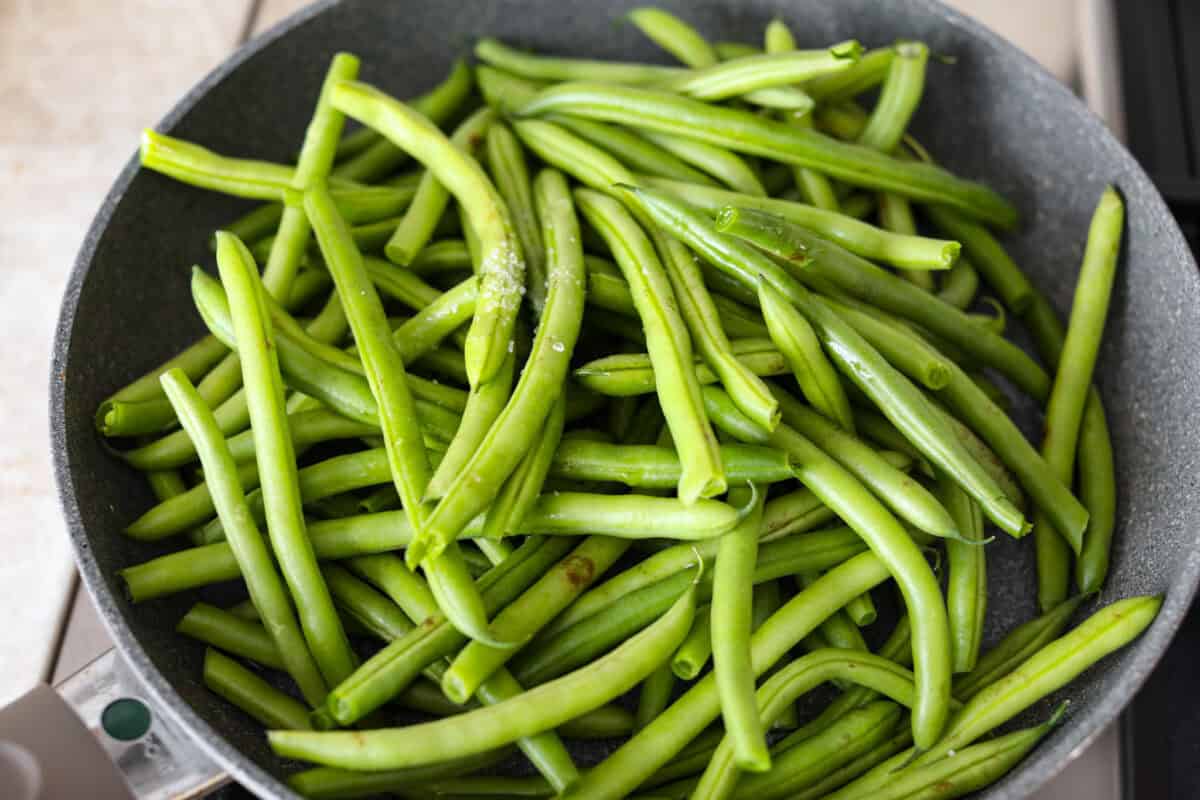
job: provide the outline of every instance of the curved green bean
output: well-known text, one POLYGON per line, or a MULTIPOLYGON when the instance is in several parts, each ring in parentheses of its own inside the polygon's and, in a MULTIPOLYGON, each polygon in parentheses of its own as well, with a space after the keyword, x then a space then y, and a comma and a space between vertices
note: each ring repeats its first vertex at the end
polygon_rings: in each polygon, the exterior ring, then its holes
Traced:
POLYGON ((845 182, 935 202, 948 203, 967 214, 1004 228, 1012 227, 1018 218, 1010 203, 979 184, 959 179, 932 165, 899 161, 864 147, 845 144, 811 131, 796 128, 739 110, 711 106, 698 101, 656 90, 591 83, 566 83, 544 90, 518 112, 523 116, 565 113, 687 136, 719 146, 788 163, 810 167, 845 182))
POLYGON ((1018 314, 1023 314, 1028 307, 1035 291, 1025 275, 985 226, 943 206, 931 205, 926 207, 926 212, 937 227, 960 242, 971 262, 986 283, 995 291, 1006 306, 1018 314))
POLYGON ((576 196, 585 217, 607 240, 627 280, 646 333, 650 360, 662 377, 655 385, 683 467, 678 486, 679 496, 686 503, 725 492, 726 485, 713 434, 705 416, 698 382, 690 363, 692 359, 690 344, 684 324, 675 308, 670 283, 650 241, 617 201, 593 191, 578 190, 576 196))
POLYGON ((751 489, 734 489, 729 500, 738 503, 745 502, 747 494, 756 493, 758 497, 753 512, 735 529, 719 540, 714 571, 711 616, 713 669, 720 702, 722 715, 737 765, 744 770, 759 771, 769 766, 770 758, 766 745, 765 726, 756 705, 754 675, 750 659, 751 593, 745 590, 752 582, 760 532, 762 528, 764 492, 751 489))
POLYGON ((465 348, 468 375, 473 386, 485 383, 498 371, 508 352, 524 283, 524 261, 504 202, 479 165, 461 152, 423 116, 370 86, 344 81, 334 89, 333 102, 335 107, 378 130, 422 163, 458 200, 481 244, 481 258, 479 264, 479 299, 465 348))
POLYGON ((656 44, 684 64, 694 69, 710 66, 719 62, 717 54, 705 38, 693 27, 673 14, 662 9, 654 7, 639 7, 627 13, 626 18, 656 44))
POLYGON ((289 672, 310 704, 320 703, 326 691, 324 680, 293 613, 289 596, 275 568, 270 551, 250 517, 232 459, 209 411, 181 371, 169 371, 162 376, 164 391, 175 407, 182 426, 196 442, 212 486, 214 502, 219 513, 230 525, 230 546, 240 571, 246 580, 251 597, 267 622, 289 672))
POLYGON ((884 152, 890 152, 897 147, 920 100, 924 89, 926 65, 929 57, 929 49, 924 43, 913 41, 900 41, 893 46, 894 55, 880 91, 880 96, 858 140, 862 144, 884 152))
POLYGON ((803 113, 812 108, 813 100, 808 94, 792 86, 820 76, 845 70, 854 64, 862 54, 862 46, 856 41, 850 40, 819 50, 798 50, 787 52, 750 54, 692 70, 684 74, 659 81, 654 84, 655 89, 685 94, 697 100, 713 102, 742 95, 751 103, 803 113), (769 92, 763 90, 791 87, 789 92, 769 92))
POLYGON ((444 497, 469 463, 510 399, 515 367, 515 355, 509 354, 498 372, 486 383, 476 387, 470 394, 459 426, 441 462, 430 479, 423 497, 428 501, 437 501, 444 497))
POLYGON ((526 261, 528 294, 535 316, 540 316, 544 304, 547 289, 546 256, 540 225, 534 204, 531 180, 522 147, 511 128, 503 122, 496 120, 488 130, 485 146, 487 165, 498 190, 512 214, 514 226, 526 261))
POLYGON ((676 678, 670 662, 664 662, 643 681, 639 689, 634 730, 640 730, 651 721, 669 705, 676 683, 676 678))
MULTIPOLYGON (((644 353, 609 355, 576 368, 573 374, 582 385, 598 393, 617 397, 644 394, 657 391, 657 380, 650 356, 644 353)), ((755 375, 766 376, 785 374, 790 369, 786 359, 769 339, 741 339, 730 341, 731 351, 738 360, 755 375)), ((719 382, 719 377, 705 363, 695 363, 693 369, 696 379, 702 386, 719 382)))
POLYGON ((708 605, 698 607, 691 628, 670 659, 672 672, 680 679, 686 681, 694 680, 705 666, 712 652, 712 640, 711 613, 708 605))
POLYGON ((943 478, 938 483, 938 494, 955 521, 958 532, 964 541, 950 541, 946 543, 947 575, 946 602, 952 630, 951 646, 954 673, 967 673, 974 669, 981 645, 987 606, 987 576, 982 514, 977 504, 950 480, 943 478))
POLYGON ((562 438, 566 405, 565 398, 561 396, 552 407, 541 432, 531 448, 523 457, 502 487, 486 513, 482 531, 482 537, 497 539, 515 533, 542 491, 556 451, 562 438))
POLYGON ((231 235, 217 233, 217 263, 229 300, 229 308, 243 373, 268 530, 273 551, 295 601, 301 627, 325 679, 332 685, 353 671, 356 659, 335 611, 305 531, 294 448, 288 430, 278 358, 262 287, 253 259, 243 244, 231 235))
POLYGON ((894 47, 885 47, 867 51, 853 65, 842 71, 829 74, 812 79, 804 85, 804 90, 823 105, 832 105, 852 98, 877 86, 886 79, 896 52, 894 47))
POLYGON ((436 546, 454 539, 471 519, 488 507, 538 435, 540 423, 544 423, 563 385, 582 322, 585 276, 576 218, 564 177, 548 169, 537 176, 534 189, 547 255, 548 287, 546 304, 528 361, 509 400, 478 447, 431 514, 424 532, 436 546))
POLYGON ((394 769, 480 753, 522 737, 550 729, 599 706, 630 689, 653 670, 685 636, 695 610, 695 588, 684 592, 669 613, 611 653, 583 669, 528 691, 517 698, 451 718, 400 729, 348 733, 330 732, 303 735, 290 731, 269 731, 268 740, 275 753, 328 765, 364 769, 394 769))

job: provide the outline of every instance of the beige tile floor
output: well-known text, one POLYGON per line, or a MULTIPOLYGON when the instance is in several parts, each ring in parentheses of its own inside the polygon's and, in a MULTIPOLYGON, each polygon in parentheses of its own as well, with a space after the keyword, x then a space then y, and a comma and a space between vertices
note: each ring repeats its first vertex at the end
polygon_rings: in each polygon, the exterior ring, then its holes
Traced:
MULTIPOLYGON (((51 478, 46 416, 49 351, 60 294, 86 226, 119 169, 135 150, 138 131, 159 119, 184 91, 227 56, 246 35, 262 30, 303 5, 303 0, 0 0, 0 187, 0 377, 0 416, 7 432, 0 440, 0 606, 6 615, 0 634, 0 705, 23 692, 32 682, 46 678, 60 637, 57 632, 71 604, 74 572, 51 478)), ((1095 25, 1094 0, 954 0, 956 4, 1025 47, 1063 80, 1074 81, 1080 68, 1075 46, 1077 26, 1095 25)), ((105 640, 83 595, 74 599, 77 611, 59 666, 87 659, 105 640)), ((1075 797, 1099 797, 1114 777, 1093 772, 1073 777, 1075 797)), ((1066 797, 1064 789, 1043 796, 1066 797)))

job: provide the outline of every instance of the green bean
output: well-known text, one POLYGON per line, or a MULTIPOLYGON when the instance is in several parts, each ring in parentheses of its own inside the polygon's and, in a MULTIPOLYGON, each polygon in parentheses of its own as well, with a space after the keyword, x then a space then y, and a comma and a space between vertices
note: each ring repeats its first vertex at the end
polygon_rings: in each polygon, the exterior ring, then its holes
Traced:
POLYGON ((284 670, 286 666, 274 641, 261 623, 240 618, 224 610, 202 602, 194 604, 175 627, 176 631, 213 647, 273 669, 284 670))
MULTIPOLYGON (((1116 191, 1109 186, 1101 196, 1089 229, 1088 240, 1076 287, 1070 319, 1053 385, 1046 406, 1042 452, 1052 472, 1062 481, 1069 482, 1073 472, 1081 422, 1102 337, 1116 271, 1124 221, 1124 206, 1116 191)), ((1055 535, 1041 512, 1034 528, 1038 552, 1039 600, 1044 611, 1066 599, 1069 572, 1060 548, 1050 543, 1055 535)), ((1083 529, 1060 531, 1076 556, 1082 553, 1083 529)))
POLYGON ((537 437, 540 423, 546 420, 562 386, 582 323, 584 280, 582 253, 579 243, 578 226, 564 177, 547 169, 536 178, 534 190, 546 248, 549 281, 546 304, 530 356, 509 401, 466 465, 450 486, 429 519, 425 533, 438 545, 453 539, 474 516, 486 509, 537 437))
POLYGON ((203 669, 203 680, 207 687, 248 714, 261 724, 273 728, 305 730, 310 728, 307 717, 307 711, 302 704, 272 686, 253 672, 215 650, 206 648, 203 669))
MULTIPOLYGON (((595 392, 615 397, 645 394, 656 391, 657 380, 650 356, 644 353, 611 355, 589 362, 575 369, 573 374, 581 384, 595 392)), ((784 375, 789 369, 786 359, 769 339, 743 339, 730 342, 734 356, 756 376, 784 375)), ((718 382, 718 376, 705 364, 696 362, 693 369, 696 379, 702 386, 718 382)))
POLYGON ((446 777, 461 776, 493 765, 503 760, 511 751, 507 748, 501 748, 478 755, 415 768, 372 772, 353 771, 322 767, 310 769, 294 774, 288 778, 289 786, 305 797, 327 799, 371 797, 383 793, 392 793, 409 791, 421 782, 446 777))
POLYGON ((147 483, 158 501, 161 502, 184 493, 188 489, 182 477, 176 470, 167 469, 151 471, 146 473, 147 483))
POLYGON ((956 678, 953 688, 954 696, 965 703, 979 692, 1007 675, 1026 661, 1048 643, 1058 637, 1086 597, 1081 595, 1070 599, 1040 616, 1013 629, 994 647, 980 657, 971 671, 956 678))
POLYGON ((789 259, 800 255, 809 259, 805 268, 792 273, 800 280, 823 279, 861 300, 916 322, 961 348, 984 364, 996 368, 1034 397, 1044 396, 1048 383, 1047 375, 1035 362, 1014 344, 974 323, 964 312, 930 297, 928 293, 899 277, 891 274, 831 242, 813 234, 798 226, 755 210, 730 208, 723 212, 717 226, 719 230, 745 239, 779 257, 789 259))
POLYGON ((758 538, 762 529, 764 491, 734 489, 730 501, 742 503, 746 494, 757 494, 752 513, 735 529, 719 540, 714 571, 711 628, 717 633, 712 636, 713 671, 721 701, 721 711, 738 766, 743 769, 757 771, 767 767, 771 761, 766 748, 765 730, 754 699, 754 675, 750 661, 751 599, 744 587, 751 584, 758 550, 758 538))
POLYGON ((891 775, 887 785, 867 795, 859 795, 851 786, 830 796, 840 798, 867 796, 884 800, 916 800, 938 798, 958 798, 986 787, 1003 776, 1022 760, 1061 719, 1067 707, 1064 702, 1047 721, 1035 727, 1016 731, 985 743, 969 746, 955 752, 953 758, 947 758, 933 764, 905 769, 898 774, 891 775))
POLYGON ((675 308, 670 284, 648 238, 616 201, 592 191, 579 190, 576 194, 581 210, 590 223, 606 237, 627 280, 646 333, 651 362, 664 378, 655 385, 683 465, 678 487, 679 494, 685 503, 722 493, 726 485, 716 448, 716 441, 704 415, 698 382, 690 365, 692 358, 686 329, 675 308))
MULTIPOLYGON (((493 620, 491 630, 497 638, 522 645, 581 593, 625 552, 629 542, 598 535, 585 540, 493 620)), ((505 664, 519 650, 498 648, 472 641, 456 657, 442 682, 446 695, 456 702, 465 702, 491 673, 505 664)))
POLYGON ((394 344, 382 305, 375 291, 361 257, 351 241, 345 224, 332 207, 327 193, 318 189, 306 193, 305 205, 324 256, 336 284, 357 343, 370 388, 377 401, 378 416, 386 447, 391 474, 413 530, 418 532, 418 538, 408 549, 411 558, 427 515, 422 498, 428 479, 428 463, 416 421, 412 397, 406 380, 404 364, 394 344))
POLYGON ((868 741, 862 752, 844 764, 805 788, 791 796, 792 800, 817 800, 828 796, 837 789, 910 746, 912 742, 911 731, 907 726, 902 726, 898 731, 868 741))
POLYGON ((161 375, 172 369, 179 368, 192 382, 202 378, 228 354, 228 348, 214 337, 205 336, 183 351, 114 393, 101 403, 101 408, 110 403, 123 402, 139 402, 163 397, 160 381, 161 375))
POLYGON ((836 371, 823 352, 817 335, 805 318, 789 303, 782 293, 767 281, 760 279, 758 283, 758 294, 764 317, 772 339, 786 357, 805 397, 813 407, 836 425, 850 432, 854 431, 853 417, 846 395, 836 371))
MULTIPOLYGON (((621 127, 564 115, 555 115, 550 120, 608 153, 634 169, 644 173, 687 182, 715 186, 716 182, 705 173, 688 164, 674 152, 655 143, 645 136, 621 127)), ((536 87, 529 95, 536 93, 536 87)))
MULTIPOLYGON (((847 217, 861 222, 876 209, 877 203, 876 195, 866 192, 855 192, 840 201, 839 212, 847 217)), ((960 258, 954 262, 957 264, 960 258)))
POLYGON ((826 506, 808 488, 803 488, 773 498, 765 505, 761 538, 765 541, 773 541, 795 533, 806 532, 835 519, 836 515, 826 506))
POLYGON ((611 653, 582 670, 535 688, 514 699, 447 719, 405 728, 349 734, 331 732, 299 736, 293 731, 270 731, 269 744, 279 754, 347 768, 392 769, 479 753, 521 737, 551 729, 624 693, 650 673, 685 636, 695 610, 695 589, 685 591, 669 613, 611 653))
MULTIPOLYGON (((555 455, 549 474, 555 478, 586 481, 617 482, 636 488, 668 489, 677 485, 683 468, 681 460, 672 448, 649 445, 622 445, 581 441, 570 441, 561 443, 555 455)), ((789 480, 792 476, 790 463, 780 451, 749 445, 729 444, 717 447, 723 468, 729 480, 736 483, 750 481, 766 484, 789 480)))
POLYGON ((562 435, 566 404, 561 395, 552 407, 541 432, 531 449, 524 455, 514 471, 505 482, 496 498, 487 510, 482 532, 484 538, 501 538, 517 531, 520 525, 541 492, 562 435))
POLYGON ((857 41, 849 40, 822 50, 815 50, 747 55, 690 71, 682 75, 665 79, 654 84, 655 89, 681 93, 702 101, 720 101, 739 95, 756 104, 804 113, 812 108, 813 102, 810 96, 792 86, 819 76, 842 71, 853 65, 861 55, 862 47, 857 41), (777 91, 782 87, 789 87, 788 91, 777 91))
POLYGON ((941 538, 958 539, 964 535, 949 512, 932 494, 889 463, 870 447, 852 434, 838 429, 778 387, 771 386, 780 402, 784 421, 830 455, 868 487, 901 518, 920 529, 941 538))
POLYGON ((715 305, 704 283, 701 272, 692 255, 682 244, 668 237, 656 237, 659 251, 683 318, 704 361, 718 377, 735 403, 756 423, 770 430, 778 423, 778 405, 762 380, 736 358, 722 325, 715 305))
POLYGON ((267 526, 274 552, 295 601, 302 629, 325 679, 334 684, 353 671, 355 659, 332 604, 305 531, 294 448, 288 431, 277 353, 264 299, 264 292, 251 256, 239 239, 218 232, 217 262, 229 299, 229 308, 241 363, 254 440, 267 526))
MULTIPOLYGON (((325 683, 293 614, 284 584, 276 573, 267 547, 256 527, 250 520, 235 467, 211 414, 181 371, 170 371, 162 377, 164 391, 176 409, 182 426, 196 443, 211 483, 217 512, 229 522, 231 549, 240 571, 246 579, 254 603, 268 622, 280 653, 285 654, 285 664, 309 703, 319 703, 325 692, 325 683)), ((285 554, 277 553, 282 561, 285 554)))
POLYGON ((633 190, 629 193, 646 207, 659 222, 665 224, 705 258, 743 283, 766 277, 779 287, 814 326, 828 351, 844 374, 871 398, 926 456, 956 476, 981 504, 988 516, 1002 528, 1017 536, 1026 530, 1025 518, 1007 499, 988 473, 980 467, 935 414, 925 396, 835 313, 761 253, 735 239, 717 234, 703 215, 680 202, 647 190, 633 190))
POLYGON ((436 501, 442 499, 470 461, 509 401, 515 367, 515 357, 511 353, 505 360, 499 372, 488 382, 475 388, 470 394, 459 426, 441 463, 430 480, 424 495, 427 500, 436 501))
POLYGON ((565 536, 587 533, 630 538, 671 538, 683 541, 695 541, 723 535, 739 523, 747 509, 737 509, 716 500, 699 499, 688 505, 677 498, 640 495, 611 496, 572 492, 557 492, 541 495, 521 524, 521 532, 565 536))
POLYGON ((470 639, 498 647, 511 647, 512 643, 503 641, 489 631, 488 615, 482 598, 467 567, 462 551, 456 541, 451 541, 436 555, 431 555, 422 562, 426 579, 437 602, 437 606, 450 624, 470 639))
MULTIPOLYGON (((283 211, 283 205, 279 202, 270 202, 261 205, 220 229, 235 235, 244 242, 257 242, 264 237, 273 236, 279 224, 283 211)), ((215 250, 215 240, 210 244, 215 250)))
POLYGON ((515 229, 525 258, 528 275, 527 285, 531 304, 536 316, 540 316, 544 304, 547 287, 546 256, 539 221, 535 210, 531 182, 522 147, 511 128, 498 120, 489 128, 486 141, 487 164, 498 190, 511 212, 515 229))
POLYGON ((494 39, 485 37, 475 44, 475 54, 477 58, 499 69, 526 78, 547 81, 557 81, 585 79, 638 84, 652 83, 689 72, 681 68, 625 62, 599 61, 541 56, 511 48, 494 39))
POLYGON ((546 89, 519 111, 522 116, 564 113, 692 137, 707 143, 792 164, 810 167, 848 183, 953 205, 962 212, 1007 229, 1016 223, 1016 212, 1009 203, 979 184, 959 179, 932 165, 899 161, 862 147, 842 143, 817 133, 792 127, 739 110, 718 107, 657 90, 585 83, 567 83, 546 89))
MULTIPOLYGON (((444 80, 428 92, 411 100, 412 108, 427 117, 436 125, 443 125, 456 114, 470 95, 472 84, 472 69, 462 60, 457 60, 444 80)), ((393 171, 407 159, 410 154, 383 135, 358 155, 339 164, 334 171, 333 175, 354 180, 373 182, 393 171)))
MULTIPOLYGON (((902 716, 900 707, 889 701, 877 701, 851 710, 830 725, 828 729, 796 746, 777 755, 773 769, 768 773, 744 775, 731 795, 736 798, 764 798, 808 796, 807 792, 795 793, 833 775, 865 754, 871 752, 892 736, 902 716)), ((904 725, 903 737, 910 738, 911 734, 904 725)))
POLYGON ((645 129, 640 135, 686 163, 700 170, 733 190, 750 196, 765 197, 766 192, 757 175, 743 159, 729 150, 683 137, 645 129))
MULTIPOLYGON (((800 197, 809 205, 819 210, 840 213, 840 204, 835 187, 828 177, 814 170, 802 166, 792 165, 793 180, 800 197)), ((799 117, 794 116, 786 121, 798 128, 812 129, 811 113, 799 117)))
POLYGON ((434 126, 418 113, 367 85, 344 81, 334 90, 333 105, 378 130, 421 162, 459 201, 481 243, 479 300, 466 345, 467 370, 473 386, 484 383, 495 375, 507 355, 524 281, 524 263, 507 209, 480 166, 461 152, 434 126))
MULTIPOLYGON (((868 648, 859 629, 849 618, 843 609, 831 616, 820 625, 815 633, 821 636, 830 647, 853 651, 867 652, 868 648)), ((798 586, 802 589, 810 585, 819 577, 819 573, 803 572, 796 576, 798 586)))
POLYGON ((645 678, 639 690, 634 730, 639 730, 648 724, 669 705, 677 681, 670 661, 665 661, 645 678))
POLYGON ((867 627, 876 621, 878 614, 873 600, 869 594, 863 594, 855 598, 847 604, 845 611, 854 624, 860 628, 867 627))
MULTIPOLYGON (((332 166, 336 148, 344 123, 344 116, 329 105, 333 84, 342 80, 351 80, 357 77, 360 60, 346 53, 339 53, 334 56, 322 85, 317 103, 298 157, 291 188, 301 193, 316 183, 324 183, 332 166)), ((285 201, 280 222, 262 276, 263 284, 271 295, 281 295, 291 283, 305 254, 311 233, 309 222, 302 208, 285 201)))
POLYGON ((946 543, 947 567, 947 579, 946 602, 952 630, 951 647, 953 669, 955 673, 967 673, 974 669, 981 645, 987 605, 987 577, 982 514, 977 504, 949 479, 942 478, 938 484, 938 495, 955 520, 957 529, 964 541, 950 541, 946 543))
MULTIPOLYGON (((411 204, 384 248, 388 260, 402 266, 407 266, 433 236, 434 231, 448 204, 450 196, 449 190, 441 184, 432 172, 426 170, 411 204)), ((471 155, 483 141, 494 119, 494 113, 489 109, 484 109, 473 114, 458 126, 449 139, 450 143, 461 152, 471 155)))
POLYGON ((684 64, 694 69, 715 65, 718 61, 718 56, 706 39, 694 28, 673 14, 662 9, 654 7, 641 7, 628 12, 627 17, 639 30, 656 44, 684 64))
MULTIPOLYGON (((1117 601, 1099 610, 1072 631, 1042 647, 1012 672, 978 691, 953 718, 945 733, 932 749, 927 749, 910 762, 912 770, 931 764, 954 752, 961 753, 966 746, 1023 711, 1037 701, 1065 685, 1102 658, 1132 641, 1154 620, 1162 601, 1160 596, 1142 596, 1117 601)), ((875 797, 874 793, 894 780, 892 773, 897 764, 885 762, 847 787, 840 795, 846 797, 875 797)))
MULTIPOLYGON (((802 696, 824 682, 838 679, 869 687, 903 705, 910 706, 916 701, 913 677, 910 671, 886 659, 866 653, 855 653, 831 648, 813 652, 790 663, 765 682, 757 693, 757 702, 764 721, 772 720, 802 696)), ((739 777, 739 768, 734 764, 732 743, 726 739, 717 748, 692 797, 723 798, 731 795, 739 777)), ((889 704, 891 713, 887 715, 889 726, 898 720, 901 710, 894 704, 889 704)))
POLYGON ((1006 306, 1021 315, 1028 308, 1035 290, 1001 245, 984 226, 965 218, 954 210, 941 206, 931 205, 926 207, 926 211, 937 227, 961 242, 972 263, 986 282, 999 296, 1006 306))
POLYGON ((368 128, 360 127, 342 136, 335 147, 335 161, 343 161, 361 152, 376 143, 380 138, 378 133, 368 128))
POLYGON ((860 143, 884 152, 890 152, 898 146, 908 124, 920 101, 924 89, 926 65, 929 57, 928 47, 921 42, 901 41, 893 46, 894 54, 881 90, 879 99, 859 139, 860 143))
POLYGON ((743 305, 737 301, 720 295, 713 295, 712 300, 717 312, 721 326, 729 337, 734 339, 745 338, 768 338, 769 334, 761 315, 743 305))
MULTIPOLYGON (((632 791, 680 751, 720 713, 719 698, 713 677, 709 676, 698 682, 654 721, 583 777, 566 796, 572 798, 623 797, 632 791)), ((755 674, 761 674, 826 617, 852 597, 887 579, 887 569, 873 554, 862 554, 833 569, 812 586, 794 597, 753 634, 751 641, 752 663, 755 674)))
POLYGON ((807 82, 804 86, 805 91, 823 105, 832 104, 851 99, 857 95, 867 91, 885 81, 896 53, 896 49, 890 46, 867 51, 852 65, 844 70, 815 78, 807 82))

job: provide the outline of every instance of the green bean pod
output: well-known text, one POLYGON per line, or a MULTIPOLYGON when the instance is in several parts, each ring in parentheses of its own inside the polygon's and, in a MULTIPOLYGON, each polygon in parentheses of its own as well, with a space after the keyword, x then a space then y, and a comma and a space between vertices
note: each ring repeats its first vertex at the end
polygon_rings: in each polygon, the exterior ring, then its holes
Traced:
POLYGON ((487 164, 497 188, 512 214, 514 227, 520 241, 528 273, 527 285, 530 300, 535 316, 540 316, 544 304, 547 289, 546 258, 540 225, 534 204, 531 180, 521 144, 507 124, 497 121, 489 128, 485 146, 487 164))
POLYGON ((659 147, 667 151, 687 164, 698 169, 733 190, 750 196, 765 197, 766 192, 754 170, 737 154, 726 149, 680 136, 644 129, 639 134, 659 147))
MULTIPOLYGON (((428 169, 423 175, 411 203, 383 248, 389 261, 407 267, 433 236, 435 230, 446 209, 450 199, 450 192, 428 169)), ((489 132, 496 116, 490 109, 482 109, 469 117, 458 126, 448 140, 455 148, 472 157, 489 132)))
POLYGON ((676 678, 670 662, 665 662, 648 675, 642 683, 639 690, 634 730, 642 729, 669 705, 676 683, 676 678))
POLYGON ((708 604, 698 607, 690 629, 670 659, 672 672, 681 680, 688 681, 694 680, 705 666, 712 652, 711 613, 708 604))
POLYGON ((760 279, 758 283, 758 293, 760 304, 771 338, 786 357, 805 397, 813 407, 834 423, 847 431, 854 432, 854 424, 849 402, 836 371, 823 352, 817 335, 805 318, 789 303, 782 293, 767 281, 760 279))
MULTIPOLYGON (((616 397, 644 394, 657 391, 657 379, 650 355, 643 353, 614 355, 594 360, 576 368, 574 374, 581 384, 595 392, 616 397)), ((752 373, 761 377, 784 374, 790 370, 786 358, 769 339, 741 339, 730 342, 732 354, 752 373)), ((696 362, 693 369, 696 379, 702 386, 717 383, 719 379, 716 373, 705 364, 696 362)))
POLYGON ((467 370, 473 386, 484 383, 495 375, 507 355, 524 283, 524 261, 504 202, 479 165, 463 154, 423 116, 370 86, 344 81, 334 89, 333 102, 335 107, 376 129, 423 164, 456 198, 471 221, 471 226, 481 243, 479 301, 467 340, 466 355, 467 370))
POLYGON ((562 435, 566 403, 561 396, 554 405, 537 440, 505 482, 499 493, 487 511, 482 531, 482 537, 497 539, 515 533, 542 490, 562 435))
POLYGON ((941 479, 937 487, 940 498, 953 517, 962 540, 946 542, 947 578, 946 602, 952 630, 951 646, 954 673, 968 673, 975 668, 982 640, 987 606, 987 576, 982 515, 977 504, 951 480, 941 479))
POLYGON ((1003 228, 1011 228, 1018 218, 1011 204, 980 184, 956 178, 933 165, 899 161, 864 147, 845 144, 811 131, 799 129, 740 110, 710 106, 705 103, 658 90, 582 82, 557 85, 542 91, 519 111, 521 116, 538 116, 550 113, 565 113, 691 137, 721 147, 812 168, 850 184, 903 194, 915 199, 952 204, 962 212, 1003 228))
MULTIPOLYGON (((587 481, 616 481, 632 487, 665 489, 677 486, 683 467, 680 458, 672 448, 649 445, 621 445, 581 441, 569 441, 561 443, 555 455, 549 473, 551 477, 587 481)), ((728 480, 735 483, 752 482, 766 484, 789 480, 792 476, 791 466, 783 452, 753 445, 719 445, 719 455, 728 480)))
POLYGON ((689 72, 683 68, 624 62, 549 57, 537 55, 512 48, 493 38, 485 37, 476 42, 474 53, 478 59, 504 71, 526 78, 545 81, 598 80, 621 84, 643 84, 656 82, 689 72))

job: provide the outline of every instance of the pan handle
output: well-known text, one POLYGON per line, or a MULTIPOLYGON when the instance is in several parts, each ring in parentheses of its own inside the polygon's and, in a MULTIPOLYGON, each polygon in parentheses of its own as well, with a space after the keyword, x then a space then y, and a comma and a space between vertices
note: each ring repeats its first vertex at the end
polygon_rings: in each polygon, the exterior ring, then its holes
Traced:
POLYGON ((43 684, 0 711, 0 785, 5 787, 4 797, 19 800, 49 800, 61 797, 87 797, 102 800, 180 800, 202 797, 230 780, 168 716, 159 712, 116 649, 111 649, 53 688, 43 684))

